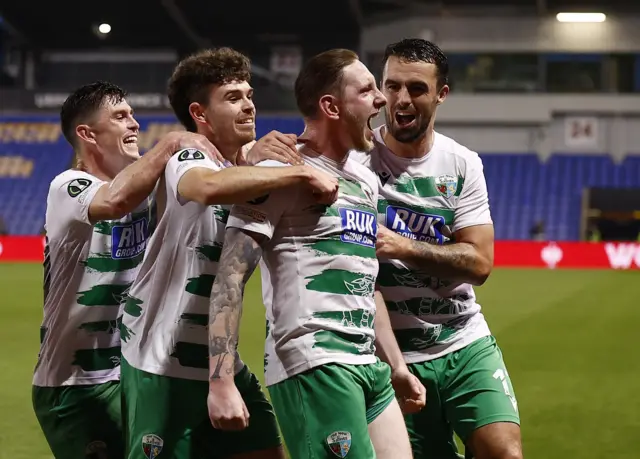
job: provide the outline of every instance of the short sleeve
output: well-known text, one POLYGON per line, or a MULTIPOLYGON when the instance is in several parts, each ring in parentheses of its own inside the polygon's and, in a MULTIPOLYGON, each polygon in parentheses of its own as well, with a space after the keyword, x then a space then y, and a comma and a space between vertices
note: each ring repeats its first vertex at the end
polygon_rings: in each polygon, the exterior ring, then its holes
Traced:
MULTIPOLYGON (((253 232, 263 235, 270 239, 272 238, 278 223, 282 217, 286 209, 290 207, 291 203, 295 201, 295 197, 291 188, 280 188, 268 194, 242 204, 237 204, 233 206, 227 223, 227 228, 236 228, 253 232)), ((272 160, 267 160, 258 164, 257 167, 288 167, 288 165, 272 160)))
POLYGON ((184 200, 178 195, 178 185, 183 175, 188 171, 195 168, 206 168, 217 172, 223 168, 210 159, 207 155, 196 149, 184 149, 173 155, 166 165, 165 174, 166 183, 168 188, 174 196, 179 202, 184 203, 184 200))
POLYGON ((65 232, 71 224, 76 223, 91 225, 89 217, 89 210, 91 203, 99 189, 104 185, 108 183, 86 172, 75 170, 68 170, 56 177, 51 183, 47 203, 47 229, 52 236, 58 231, 65 232))
POLYGON ((483 165, 480 157, 476 155, 467 164, 467 169, 461 194, 456 207, 454 220, 452 231, 455 232, 466 227, 485 224, 492 224, 489 206, 487 186, 483 171, 483 165))

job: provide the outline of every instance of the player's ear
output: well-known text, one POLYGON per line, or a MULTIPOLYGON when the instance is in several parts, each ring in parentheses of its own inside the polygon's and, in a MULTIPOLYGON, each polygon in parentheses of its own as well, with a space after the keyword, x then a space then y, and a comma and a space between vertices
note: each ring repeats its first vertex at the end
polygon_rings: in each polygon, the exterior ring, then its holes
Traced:
POLYGON ((192 102, 189 106, 189 111, 190 115, 196 124, 206 124, 206 120, 205 107, 200 104, 201 103, 196 102, 192 102))
POLYGON ((86 142, 96 144, 95 135, 89 126, 85 124, 81 124, 76 127, 75 132, 79 139, 86 142))
POLYGON ((438 105, 442 104, 445 100, 449 92, 449 86, 445 84, 440 89, 438 94, 437 105, 438 105))
POLYGON ((327 94, 320 98, 319 103, 319 109, 327 118, 335 120, 339 119, 339 108, 337 104, 337 100, 335 96, 327 94))

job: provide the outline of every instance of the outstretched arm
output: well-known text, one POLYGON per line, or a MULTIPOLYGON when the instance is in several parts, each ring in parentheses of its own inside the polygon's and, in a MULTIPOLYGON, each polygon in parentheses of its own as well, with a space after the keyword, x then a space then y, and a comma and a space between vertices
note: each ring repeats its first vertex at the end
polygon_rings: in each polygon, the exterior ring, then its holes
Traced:
POLYGON ((218 272, 212 288, 209 315, 209 338, 210 382, 234 376, 235 353, 237 348, 240 318, 242 314, 243 296, 245 285, 257 266, 262 254, 261 242, 265 237, 256 233, 248 232, 235 228, 229 228, 226 234, 218 272))

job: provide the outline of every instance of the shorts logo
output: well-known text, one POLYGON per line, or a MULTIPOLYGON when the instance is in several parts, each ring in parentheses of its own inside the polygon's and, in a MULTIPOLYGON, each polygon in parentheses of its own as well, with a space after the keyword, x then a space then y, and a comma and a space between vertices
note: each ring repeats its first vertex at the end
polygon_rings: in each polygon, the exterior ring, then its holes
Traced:
POLYGON ((148 223, 146 217, 127 224, 114 226, 112 229, 112 238, 111 255, 112 259, 128 259, 133 258, 145 251, 148 233, 148 223))
POLYGON ((154 434, 148 434, 143 436, 142 441, 142 445, 143 451, 145 455, 148 459, 154 459, 158 457, 162 451, 164 442, 162 438, 154 434))
POLYGON ((108 459, 107 446, 105 442, 101 441, 93 441, 86 445, 85 452, 85 459, 108 459))
POLYGON ((443 175, 439 176, 435 179, 435 185, 438 192, 445 197, 448 198, 452 197, 456 192, 458 183, 457 178, 448 174, 443 175))
POLYGON ((448 227, 446 226, 444 216, 423 213, 419 213, 409 209, 395 206, 388 206, 386 209, 385 221, 388 228, 404 237, 415 240, 438 244, 442 244, 448 241, 451 234, 448 227))
POLYGON ((67 190, 69 195, 74 198, 81 194, 85 190, 92 184, 92 181, 84 178, 80 178, 78 179, 74 179, 68 186, 67 190))
POLYGON ((181 162, 189 160, 201 160, 205 159, 205 157, 203 153, 196 149, 191 148, 181 151, 178 155, 178 161, 181 162))
POLYGON ((326 439, 329 448, 333 454, 340 458, 345 458, 350 451, 351 443, 351 436, 350 432, 344 431, 337 431, 330 434, 326 439))
POLYGON ((342 223, 342 228, 341 241, 348 243, 352 243, 368 247, 375 247, 375 243, 377 235, 377 223, 375 213, 353 209, 343 208, 338 208, 342 223))

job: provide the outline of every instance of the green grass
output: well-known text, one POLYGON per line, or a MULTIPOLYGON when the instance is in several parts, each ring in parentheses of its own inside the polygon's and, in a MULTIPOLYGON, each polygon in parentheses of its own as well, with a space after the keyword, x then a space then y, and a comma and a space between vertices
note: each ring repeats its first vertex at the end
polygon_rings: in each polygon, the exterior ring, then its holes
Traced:
MULTIPOLYGON (((640 448, 640 359, 637 342, 640 319, 640 276, 634 272, 589 271, 496 270, 486 285, 478 290, 479 300, 502 349, 515 387, 522 418, 525 457, 529 459, 625 459, 637 455, 640 448)), ((30 397, 31 378, 38 351, 39 326, 41 319, 41 266, 26 264, 2 264, 0 268, 0 350, 0 459, 52 459, 32 411, 30 397)), ((262 374, 264 327, 264 317, 258 280, 255 276, 247 290, 240 343, 242 357, 261 378, 262 374)))

